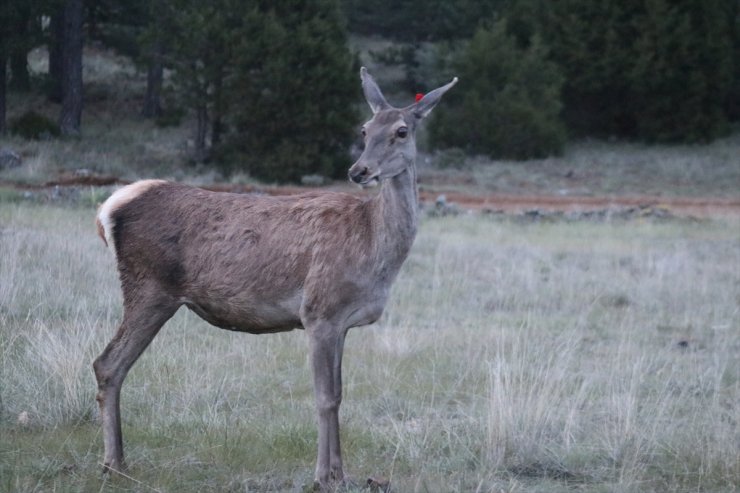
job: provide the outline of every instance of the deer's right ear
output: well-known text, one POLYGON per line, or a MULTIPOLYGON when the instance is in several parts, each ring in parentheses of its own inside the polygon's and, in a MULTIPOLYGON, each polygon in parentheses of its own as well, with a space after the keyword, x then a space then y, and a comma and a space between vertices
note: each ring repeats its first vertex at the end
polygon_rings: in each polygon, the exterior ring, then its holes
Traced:
POLYGON ((365 67, 362 67, 360 73, 362 82, 362 86, 365 97, 374 114, 390 106, 385 99, 380 89, 372 77, 367 71, 365 67))

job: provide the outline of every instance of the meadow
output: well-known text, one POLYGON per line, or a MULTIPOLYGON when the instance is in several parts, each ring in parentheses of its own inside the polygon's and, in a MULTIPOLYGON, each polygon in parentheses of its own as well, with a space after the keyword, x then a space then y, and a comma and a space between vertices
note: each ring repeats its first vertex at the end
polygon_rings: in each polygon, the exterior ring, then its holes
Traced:
MULTIPOLYGON (((372 326, 351 330, 347 340, 341 420, 346 471, 357 480, 376 475, 389 477, 396 492, 642 492, 737 491, 740 475, 740 241, 738 220, 647 219, 591 221, 531 221, 520 218, 465 215, 424 219, 411 254, 400 275, 383 318, 372 326)), ((299 492, 313 480, 316 435, 314 406, 305 336, 301 331, 259 337, 217 330, 183 309, 165 327, 132 370, 123 388, 122 415, 129 476, 101 477, 102 444, 91 364, 115 331, 121 315, 121 298, 113 257, 94 232, 94 206, 40 204, 14 199, 0 204, 0 492, 230 491, 299 492)))
MULTIPOLYGON (((424 217, 414 248, 397 281, 384 317, 372 326, 349 331, 344 362, 344 401, 341 414, 346 472, 361 483, 368 475, 389 477, 395 492, 736 492, 740 479, 740 221, 733 215, 714 219, 664 218, 569 220, 565 218, 462 214, 455 217, 424 217)), ((96 235, 93 223, 95 208, 111 190, 81 186, 32 192, 15 187, 38 184, 80 172, 124 178, 161 177, 197 184, 253 182, 247 174, 224 176, 208 167, 186 163, 191 147, 191 121, 162 129, 137 115, 144 86, 142 74, 127 60, 95 48, 85 52, 86 107, 81 138, 30 142, 9 135, 0 141, 23 156, 22 166, 0 171, 0 492, 302 492, 313 480, 316 435, 314 402, 304 333, 255 336, 214 329, 183 308, 165 327, 132 370, 122 390, 123 428, 129 475, 101 477, 102 446, 92 362, 115 332, 121 317, 121 297, 113 257, 96 235)), ((515 163, 465 156, 456 150, 420 156, 420 180, 425 190, 593 196, 634 195, 736 198, 740 181, 740 133, 706 145, 656 146, 588 141, 572 143, 561 157, 515 163)), ((57 118, 41 94, 33 93, 8 100, 11 118, 30 108, 57 118)), ((44 73, 45 55, 37 51, 28 59, 34 73, 44 73)))

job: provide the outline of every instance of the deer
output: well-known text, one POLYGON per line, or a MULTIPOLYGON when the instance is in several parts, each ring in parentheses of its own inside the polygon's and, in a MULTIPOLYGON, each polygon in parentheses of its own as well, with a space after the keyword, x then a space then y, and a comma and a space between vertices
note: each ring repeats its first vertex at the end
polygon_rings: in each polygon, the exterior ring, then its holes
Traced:
POLYGON ((374 114, 362 127, 365 149, 348 171, 350 181, 364 188, 379 186, 378 193, 362 195, 329 191, 317 191, 288 196, 265 196, 217 192, 161 180, 140 180, 117 190, 99 207, 96 219, 98 234, 115 255, 123 297, 123 318, 115 335, 93 363, 103 436, 105 473, 125 471, 120 406, 121 387, 130 369, 167 321, 184 305, 214 327, 253 334, 271 333, 303 329, 307 336, 318 421, 318 444, 314 485, 323 492, 345 483, 339 436, 339 410, 342 399, 342 356, 347 330, 378 321, 388 300, 390 288, 409 252, 417 231, 418 202, 415 134, 419 125, 449 89, 457 83, 457 79, 430 92, 411 105, 400 109, 390 106, 372 76, 362 66, 360 73, 364 96, 374 114))

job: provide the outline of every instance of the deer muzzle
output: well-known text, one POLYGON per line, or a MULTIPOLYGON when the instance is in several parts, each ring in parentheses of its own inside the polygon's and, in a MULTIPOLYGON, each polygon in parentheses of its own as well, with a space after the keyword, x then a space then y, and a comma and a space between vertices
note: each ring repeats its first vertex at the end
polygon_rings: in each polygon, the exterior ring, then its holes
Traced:
POLYGON ((379 180, 379 171, 373 172, 370 167, 359 161, 349 169, 349 179, 355 183, 364 186, 371 186, 376 184, 379 180))

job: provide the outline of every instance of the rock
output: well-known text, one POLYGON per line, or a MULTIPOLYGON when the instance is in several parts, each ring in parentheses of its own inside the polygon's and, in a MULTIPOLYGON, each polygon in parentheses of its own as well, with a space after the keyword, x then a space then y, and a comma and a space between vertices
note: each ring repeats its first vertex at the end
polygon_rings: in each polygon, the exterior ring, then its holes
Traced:
POLYGON ((446 195, 442 194, 436 198, 434 208, 428 212, 429 216, 433 217, 456 216, 460 214, 460 210, 456 204, 447 201, 446 195))
POLYGON ((15 168, 20 166, 22 161, 20 155, 11 149, 7 148, 2 148, 0 151, 0 170, 5 169, 15 168))
POLYGON ((323 176, 314 174, 309 175, 305 175, 301 177, 301 184, 307 186, 312 186, 316 187, 321 186, 328 184, 329 180, 323 176))

